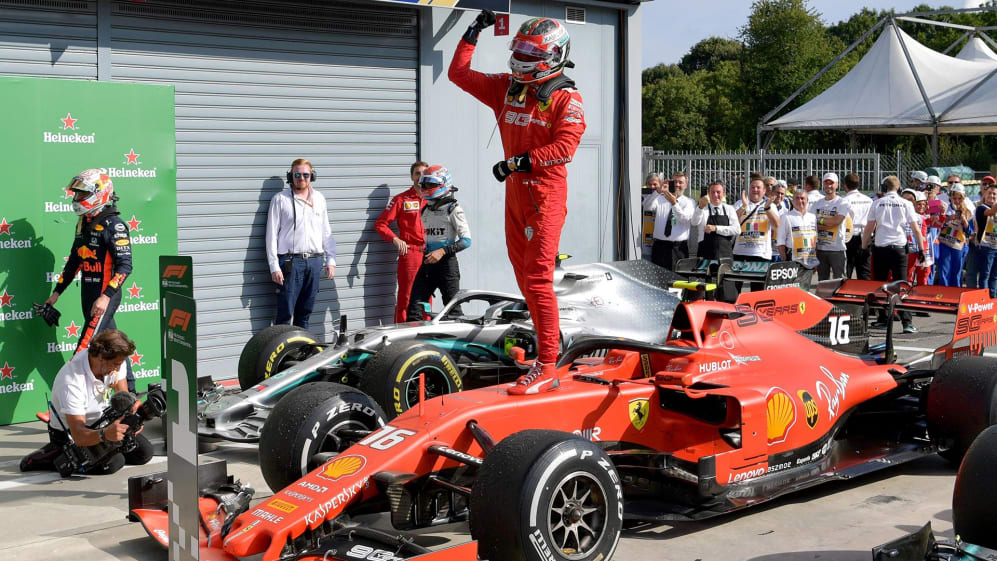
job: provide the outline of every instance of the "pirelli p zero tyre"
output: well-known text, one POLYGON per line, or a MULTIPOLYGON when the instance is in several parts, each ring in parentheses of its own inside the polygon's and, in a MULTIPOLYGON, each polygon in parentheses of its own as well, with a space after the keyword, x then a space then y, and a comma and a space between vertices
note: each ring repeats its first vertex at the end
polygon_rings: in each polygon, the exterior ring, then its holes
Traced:
POLYGON ((966 453, 958 472, 953 498, 953 524, 955 532, 964 541, 991 549, 997 549, 997 534, 993 533, 997 525, 997 487, 993 483, 993 470, 997 462, 997 425, 983 431, 973 442, 966 453))
POLYGON ((617 546, 622 526, 623 504, 622 488, 615 468, 603 451, 591 442, 567 433, 547 430, 527 430, 512 435, 500 442, 486 458, 474 482, 469 507, 470 533, 479 543, 479 554, 484 559, 496 560, 557 561, 596 561, 609 559, 617 546))
POLYGON ((926 408, 929 432, 934 440, 949 448, 940 454, 951 462, 958 464, 974 439, 985 429, 997 422, 997 360, 986 357, 965 356, 954 358, 944 363, 937 371, 928 389, 926 408))
POLYGON ((353 387, 327 382, 314 382, 295 388, 280 400, 266 419, 260 434, 259 459, 262 473, 267 484, 275 492, 291 484, 313 469, 314 458, 328 457, 344 450, 362 438, 356 431, 373 431, 384 425, 385 417, 383 410, 371 397, 353 387))
POLYGON ((416 405, 419 399, 419 375, 424 374, 426 399, 462 390, 462 380, 455 361, 445 350, 423 342, 415 341, 393 343, 385 347, 366 362, 358 387, 376 400, 392 418, 416 405))
POLYGON ((273 325, 265 328, 252 337, 243 348, 238 365, 238 376, 241 389, 248 389, 279 372, 319 352, 321 348, 313 346, 316 342, 311 333, 299 327, 288 325, 273 325))

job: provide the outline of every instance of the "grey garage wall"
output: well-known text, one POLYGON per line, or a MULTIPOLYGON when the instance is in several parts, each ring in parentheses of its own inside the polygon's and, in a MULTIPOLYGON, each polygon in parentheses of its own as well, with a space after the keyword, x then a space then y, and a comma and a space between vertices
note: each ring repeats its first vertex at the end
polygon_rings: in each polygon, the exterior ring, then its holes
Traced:
POLYGON ((407 187, 408 168, 417 153, 417 11, 388 4, 335 2, 251 2, 163 0, 98 2, 0 1, 0 74, 113 80, 176 86, 179 252, 194 256, 195 296, 198 302, 199 366, 216 377, 233 377, 239 352, 252 333, 269 324, 274 314, 273 289, 264 259, 263 235, 269 199, 284 186, 283 177, 294 157, 311 159, 319 176, 316 186, 326 196, 339 253, 336 279, 323 282, 312 320, 314 332, 331 336, 340 314, 348 314, 352 327, 390 319, 394 301, 394 251, 368 231, 391 195, 407 187))

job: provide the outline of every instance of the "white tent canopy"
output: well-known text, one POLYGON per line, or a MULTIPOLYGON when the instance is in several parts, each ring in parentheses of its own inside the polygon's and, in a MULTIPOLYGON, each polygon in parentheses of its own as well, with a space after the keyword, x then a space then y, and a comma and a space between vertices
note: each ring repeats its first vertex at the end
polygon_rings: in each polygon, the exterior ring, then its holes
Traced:
POLYGON ((809 102, 779 118, 770 121, 761 128, 772 130, 842 129, 881 134, 914 134, 997 133, 997 87, 976 87, 997 71, 997 57, 977 38, 970 42, 957 57, 942 54, 919 43, 890 22, 869 51, 855 67, 836 83, 809 102), (924 89, 924 96, 918 85, 918 77, 924 89), (910 63, 904 52, 905 45, 910 57, 910 63))
POLYGON ((956 58, 973 61, 991 61, 997 63, 997 55, 987 45, 984 40, 978 37, 973 37, 968 41, 956 56, 956 58))

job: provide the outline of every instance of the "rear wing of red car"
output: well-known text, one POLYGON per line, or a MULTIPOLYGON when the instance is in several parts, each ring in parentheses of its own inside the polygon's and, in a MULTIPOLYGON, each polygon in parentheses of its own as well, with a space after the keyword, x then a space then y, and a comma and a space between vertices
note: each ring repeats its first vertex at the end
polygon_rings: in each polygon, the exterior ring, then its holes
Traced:
MULTIPOLYGON (((869 304, 870 308, 885 308, 889 306, 890 295, 885 288, 898 283, 887 284, 881 281, 847 280, 824 281, 819 283, 816 290, 816 295, 833 303, 859 305, 869 304)), ((949 313, 953 314, 957 313, 962 295, 971 289, 952 287, 925 285, 905 285, 909 287, 894 309, 902 311, 916 311, 949 313)))

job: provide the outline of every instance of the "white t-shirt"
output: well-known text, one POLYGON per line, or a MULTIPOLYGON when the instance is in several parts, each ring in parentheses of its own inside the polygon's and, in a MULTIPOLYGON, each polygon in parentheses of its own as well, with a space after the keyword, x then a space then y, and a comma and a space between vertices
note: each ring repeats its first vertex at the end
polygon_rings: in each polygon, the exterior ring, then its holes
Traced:
POLYGON ((88 361, 88 352, 84 350, 78 353, 60 369, 53 383, 51 400, 54 409, 62 419, 62 425, 52 414, 48 426, 60 431, 69 429, 65 415, 84 415, 86 425, 95 422, 109 403, 112 385, 126 377, 126 367, 124 361, 118 370, 101 382, 94 375, 88 361))
MULTIPOLYGON (((750 202, 746 205, 744 219, 740 221, 740 231, 736 239, 733 251, 734 255, 759 257, 768 260, 772 257, 772 225, 765 210, 767 201, 763 199, 757 203, 750 202)), ((734 207, 736 211, 743 206, 742 201, 738 201, 734 207)))
POLYGON ((861 234, 861 231, 867 223, 869 211, 873 202, 871 198, 856 189, 848 192, 842 197, 849 203, 849 212, 851 217, 853 230, 854 233, 861 234))
POLYGON ((791 260, 799 263, 805 267, 812 269, 818 265, 818 260, 816 254, 816 241, 817 237, 816 216, 811 213, 802 214, 796 210, 792 210, 783 214, 780 218, 780 223, 778 231, 778 244, 787 247, 787 254, 791 260))
POLYGON ((913 223, 919 223, 919 218, 912 203, 899 196, 896 191, 890 191, 880 198, 874 201, 869 213, 868 222, 876 221, 876 228, 874 236, 874 245, 879 247, 892 246, 905 246, 907 242, 907 237, 904 226, 913 223))
POLYGON ((825 195, 822 189, 818 188, 807 192, 808 200, 808 205, 811 205, 818 200, 823 199, 825 195))
POLYGON ((838 216, 846 216, 836 230, 818 230, 818 236, 817 249, 824 251, 845 251, 847 242, 851 236, 852 230, 851 219, 849 215, 850 208, 848 201, 841 197, 837 196, 833 199, 821 198, 811 205, 818 222, 822 218, 838 216))

